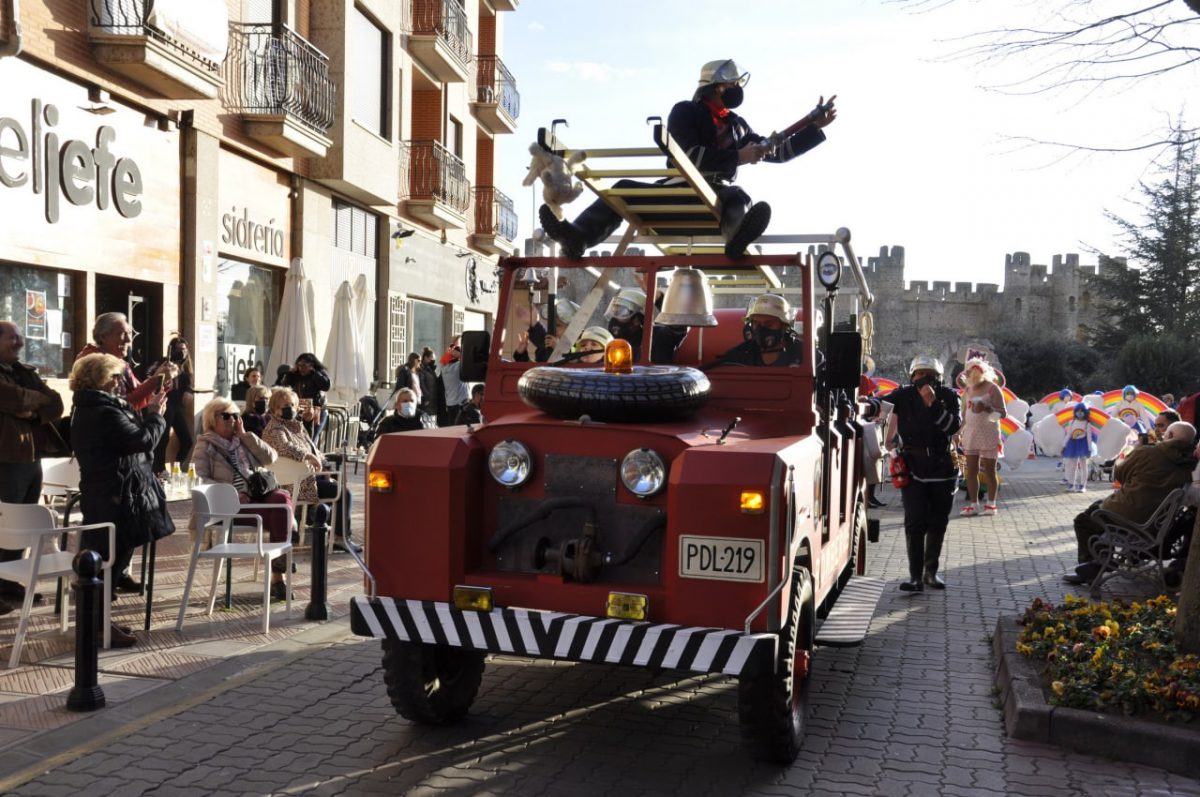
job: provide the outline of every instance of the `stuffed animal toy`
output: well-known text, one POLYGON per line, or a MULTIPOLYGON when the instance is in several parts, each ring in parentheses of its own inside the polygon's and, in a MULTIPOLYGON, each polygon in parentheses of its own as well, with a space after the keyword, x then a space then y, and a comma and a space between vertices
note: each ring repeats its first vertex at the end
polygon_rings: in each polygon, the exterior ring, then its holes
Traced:
POLYGON ((576 151, 565 160, 561 157, 545 150, 536 143, 532 143, 529 148, 532 158, 528 173, 522 182, 522 186, 531 186, 540 177, 543 183, 543 200, 559 220, 563 218, 562 206, 573 201, 583 192, 584 186, 577 180, 572 179, 577 168, 586 158, 586 151, 576 151))

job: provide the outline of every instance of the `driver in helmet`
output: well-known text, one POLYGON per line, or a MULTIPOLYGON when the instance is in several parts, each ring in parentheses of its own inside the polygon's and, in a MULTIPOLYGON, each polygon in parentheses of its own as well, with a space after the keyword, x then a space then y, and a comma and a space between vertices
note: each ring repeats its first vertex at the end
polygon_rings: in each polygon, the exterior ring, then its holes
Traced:
POLYGON ((803 351, 801 342, 795 333, 793 313, 786 299, 778 294, 766 293, 754 299, 747 311, 743 333, 745 338, 744 342, 726 352, 719 362, 751 366, 797 366, 801 364, 803 351))
MULTIPOLYGON (((639 359, 644 332, 646 293, 639 288, 624 288, 619 291, 610 302, 605 312, 609 333, 615 338, 620 338, 630 343, 635 363, 639 359)), ((669 364, 674 362, 675 353, 687 335, 688 327, 654 324, 651 343, 651 363, 669 364)))
MULTIPOLYGON (((800 128, 776 143, 758 134, 733 110, 741 105, 750 73, 741 71, 732 59, 721 59, 704 64, 692 100, 679 102, 671 110, 667 124, 669 134, 710 182, 717 195, 721 234, 726 242, 725 255, 731 258, 741 257, 747 247, 766 230, 772 213, 766 202, 752 203, 748 194, 733 183, 738 167, 763 162, 784 163, 810 150, 826 140, 822 129, 837 118, 832 95, 827 103, 822 96, 812 112, 792 128, 800 128)), ((607 239, 620 225, 622 217, 602 200, 597 200, 572 222, 559 219, 547 204, 539 208, 539 219, 546 234, 562 246, 565 257, 578 261, 587 249, 607 239)), ((621 179, 613 188, 650 188, 653 184, 621 179)), ((641 201, 659 205, 668 200, 652 196, 641 201)), ((683 183, 682 177, 667 177, 659 183, 683 183)), ((629 197, 629 205, 639 205, 638 197, 629 197)))
MULTIPOLYGON (((926 588, 945 589, 945 581, 938 574, 940 554, 957 485, 958 471, 951 453, 951 439, 961 426, 960 404, 956 391, 942 384, 943 366, 937 358, 927 355, 917 355, 909 366, 910 383, 881 396, 867 399, 868 408, 862 416, 868 420, 877 417, 883 402, 891 403, 900 442, 892 454, 904 457, 909 473, 909 485, 901 489, 909 573, 909 579, 899 585, 901 591, 920 592, 926 588)), ((886 440, 894 439, 890 429, 886 440)))

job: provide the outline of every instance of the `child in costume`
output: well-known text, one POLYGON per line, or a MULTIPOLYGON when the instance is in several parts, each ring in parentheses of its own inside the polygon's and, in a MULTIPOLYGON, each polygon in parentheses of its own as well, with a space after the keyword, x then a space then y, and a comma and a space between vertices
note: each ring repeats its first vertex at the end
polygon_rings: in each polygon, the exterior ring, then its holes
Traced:
POLYGON ((1095 433, 1088 419, 1090 409, 1081 401, 1075 406, 1072 418, 1065 425, 1065 442, 1063 452, 1064 473, 1068 481, 1067 492, 1085 492, 1088 472, 1088 460, 1095 455, 1095 433))

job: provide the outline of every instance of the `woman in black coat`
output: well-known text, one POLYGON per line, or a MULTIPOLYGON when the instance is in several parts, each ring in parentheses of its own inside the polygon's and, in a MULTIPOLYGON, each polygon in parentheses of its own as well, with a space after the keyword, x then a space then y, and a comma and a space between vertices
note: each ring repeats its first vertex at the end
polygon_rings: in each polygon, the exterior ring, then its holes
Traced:
POLYGON ((302 419, 314 440, 318 439, 327 420, 327 414, 324 409, 326 401, 326 393, 331 387, 331 381, 326 368, 312 353, 303 353, 298 356, 292 369, 281 374, 275 385, 291 388, 303 402, 307 402, 311 410, 302 411, 302 419))
MULTIPOLYGON (((115 392, 126 365, 119 359, 107 354, 92 354, 76 360, 68 385, 75 392, 71 428, 71 441, 80 469, 80 502, 85 524, 111 522, 115 524, 116 548, 111 572, 120 574, 129 564, 137 547, 170 534, 176 529, 167 512, 165 494, 152 469, 154 450, 166 431, 162 402, 153 400, 143 411, 136 411, 115 392)), ((84 545, 98 552, 107 559, 109 555, 107 532, 85 532, 84 545)), ((114 626, 112 632, 113 646, 129 646, 137 641, 132 634, 114 626)))

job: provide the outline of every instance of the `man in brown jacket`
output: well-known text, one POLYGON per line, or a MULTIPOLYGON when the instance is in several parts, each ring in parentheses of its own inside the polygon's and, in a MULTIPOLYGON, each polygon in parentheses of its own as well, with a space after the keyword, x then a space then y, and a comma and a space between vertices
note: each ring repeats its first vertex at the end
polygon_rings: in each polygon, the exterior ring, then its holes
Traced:
POLYGON ((1090 559, 1089 541, 1103 532, 1103 526, 1093 515, 1100 507, 1136 523, 1145 523, 1172 490, 1189 485, 1196 460, 1192 453, 1197 430, 1189 423, 1179 420, 1168 427, 1160 443, 1139 446, 1125 459, 1118 463, 1114 471, 1114 479, 1120 481, 1121 487, 1104 500, 1095 503, 1075 518, 1074 525, 1077 541, 1079 566, 1064 575, 1063 580, 1069 584, 1091 583, 1099 572, 1100 565, 1090 559))
MULTIPOLYGON (((38 503, 42 488, 41 449, 37 443, 48 436, 57 439, 57 430, 49 425, 63 417, 63 402, 58 393, 46 385, 34 367, 18 362, 25 341, 16 323, 0 320, 0 501, 7 503, 38 503)), ((0 597, 24 598, 22 585, 0 579, 0 597)), ((10 561, 20 558, 22 551, 0 550, 0 561, 10 561)), ((0 601, 0 615, 7 605, 0 601)))

